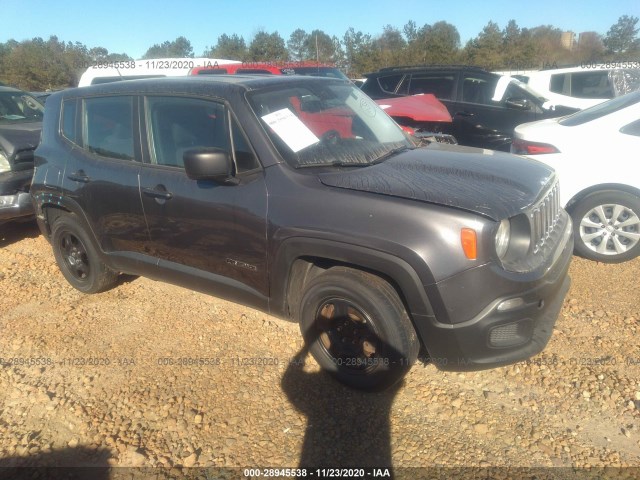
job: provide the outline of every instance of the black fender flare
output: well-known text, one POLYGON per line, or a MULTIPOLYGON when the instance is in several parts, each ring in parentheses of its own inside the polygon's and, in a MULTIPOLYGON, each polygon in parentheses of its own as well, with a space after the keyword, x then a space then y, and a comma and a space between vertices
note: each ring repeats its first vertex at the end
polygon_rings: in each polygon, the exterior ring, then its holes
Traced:
POLYGON ((385 252, 358 245, 330 240, 305 237, 293 237, 283 241, 276 253, 271 266, 271 287, 270 314, 298 321, 291 318, 288 295, 290 285, 292 266, 297 259, 316 259, 333 265, 338 264, 359 268, 381 276, 391 282, 405 302, 410 314, 433 316, 433 311, 424 287, 425 283, 433 283, 433 276, 425 263, 423 275, 430 278, 421 278, 413 267, 403 259, 385 252))

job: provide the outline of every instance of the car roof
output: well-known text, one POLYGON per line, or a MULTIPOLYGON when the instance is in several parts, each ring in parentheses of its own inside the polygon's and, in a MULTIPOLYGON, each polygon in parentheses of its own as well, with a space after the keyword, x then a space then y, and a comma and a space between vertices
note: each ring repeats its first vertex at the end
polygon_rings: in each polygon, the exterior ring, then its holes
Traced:
POLYGON ((468 70, 488 73, 492 73, 480 67, 465 65, 447 65, 443 64, 441 65, 423 65, 386 67, 374 72, 365 75, 367 78, 371 76, 378 75, 384 73, 391 73, 395 72, 399 73, 410 72, 431 71, 448 70, 468 70))
POLYGON ((20 92, 27 93, 19 89, 7 86, 0 86, 0 92, 20 92))
POLYGON ((322 82, 347 83, 343 80, 331 78, 302 76, 266 75, 241 75, 205 75, 128 80, 119 81, 69 89, 59 93, 66 98, 98 95, 121 94, 189 94, 209 96, 214 96, 225 91, 246 91, 265 88, 281 84, 297 84, 313 82, 322 82))

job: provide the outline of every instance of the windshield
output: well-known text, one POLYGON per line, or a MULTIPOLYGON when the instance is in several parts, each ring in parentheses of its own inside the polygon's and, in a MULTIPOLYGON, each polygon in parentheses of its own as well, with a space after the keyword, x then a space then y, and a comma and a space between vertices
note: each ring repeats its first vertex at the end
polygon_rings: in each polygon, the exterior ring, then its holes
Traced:
POLYGON ((562 125, 567 126, 574 126, 583 124, 597 119, 623 109, 640 102, 640 91, 630 93, 613 99, 596 105, 563 118, 558 122, 562 125))
POLYGON ((0 124, 16 123, 38 122, 42 121, 44 107, 34 98, 24 92, 18 91, 0 91, 0 124))
POLYGON ((324 77, 337 78, 345 80, 349 80, 347 76, 342 73, 338 68, 332 67, 292 67, 290 68, 282 68, 281 71, 284 74, 292 74, 324 77))
POLYGON ((249 94, 249 102, 281 155, 289 164, 297 168, 334 165, 345 166, 365 166, 387 158, 393 153, 413 146, 398 125, 368 97, 353 85, 319 81, 284 86, 274 89, 256 91, 249 94))

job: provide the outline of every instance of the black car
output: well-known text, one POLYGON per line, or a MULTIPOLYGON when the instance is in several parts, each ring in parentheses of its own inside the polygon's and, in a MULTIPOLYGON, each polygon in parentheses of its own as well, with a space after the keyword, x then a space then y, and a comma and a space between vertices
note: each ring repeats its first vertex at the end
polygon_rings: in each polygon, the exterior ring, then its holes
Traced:
POLYGON ((32 203, 28 193, 33 173, 33 163, 34 153, 39 141, 43 115, 43 106, 26 92, 10 87, 0 86, 0 223, 12 220, 27 219, 33 216, 32 203))
POLYGON ((373 99, 378 99, 427 93, 432 93, 448 108, 453 120, 448 133, 453 134, 461 145, 509 151, 515 127, 521 124, 541 119, 561 116, 576 112, 575 108, 553 106, 521 82, 515 79, 498 75, 476 67, 462 66, 424 66, 422 67, 400 67, 388 68, 366 75, 367 80, 361 88, 373 99))
POLYGON ((236 75, 126 81, 64 91, 49 96, 31 192, 41 232, 50 240, 57 263, 69 283, 87 294, 114 287, 120 272, 164 280, 239 302, 300 323, 303 335, 317 361, 344 383, 361 388, 380 388, 400 379, 415 361, 421 347, 441 369, 458 370, 486 368, 519 361, 541 351, 549 339, 569 284, 567 273, 573 246, 571 221, 558 202, 558 184, 553 170, 537 162, 498 152, 463 149, 437 144, 417 149, 397 125, 374 102, 348 81, 300 76, 255 77, 236 75))

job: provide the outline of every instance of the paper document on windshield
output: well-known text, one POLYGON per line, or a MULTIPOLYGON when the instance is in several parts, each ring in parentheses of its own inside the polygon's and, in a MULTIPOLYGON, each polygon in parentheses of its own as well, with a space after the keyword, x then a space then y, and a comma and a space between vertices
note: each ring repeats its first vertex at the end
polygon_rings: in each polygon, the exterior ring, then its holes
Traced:
POLYGON ((309 146, 319 142, 319 140, 309 128, 292 112, 287 108, 284 108, 261 117, 287 145, 293 152, 297 152, 309 146))

